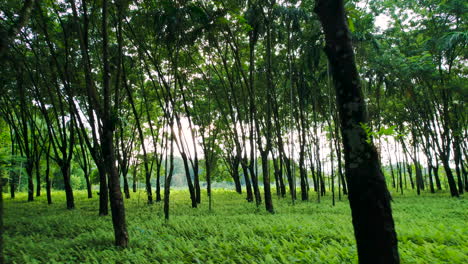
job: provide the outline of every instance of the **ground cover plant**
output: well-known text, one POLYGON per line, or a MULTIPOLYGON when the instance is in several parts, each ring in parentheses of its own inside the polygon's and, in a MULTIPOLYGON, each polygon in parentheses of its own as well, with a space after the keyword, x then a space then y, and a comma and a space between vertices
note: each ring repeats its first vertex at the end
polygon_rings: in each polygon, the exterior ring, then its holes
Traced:
MULTIPOLYGON (((16 199, 5 198, 5 263, 358 263, 348 201, 344 199, 332 206, 330 196, 322 197, 321 201, 297 202, 292 206, 290 199, 275 199, 276 213, 272 215, 250 203, 246 203, 244 197, 232 191, 217 189, 213 191, 213 211, 208 210, 207 200, 203 199, 197 210, 190 208, 188 191, 172 191, 170 221, 164 221, 162 203, 147 205, 144 191, 136 193, 126 202, 127 222, 132 241, 126 250, 113 246, 111 216, 99 217, 97 213, 98 198, 87 199, 84 191, 76 191, 76 208, 72 210, 63 210, 64 195, 61 191, 53 193, 56 203, 47 206, 46 197, 39 197, 33 202, 26 202, 26 193, 19 193, 16 199)), ((452 199, 445 194, 428 194, 418 197, 412 194, 394 195, 393 209, 402 263, 468 263, 468 206, 464 198, 452 199)))

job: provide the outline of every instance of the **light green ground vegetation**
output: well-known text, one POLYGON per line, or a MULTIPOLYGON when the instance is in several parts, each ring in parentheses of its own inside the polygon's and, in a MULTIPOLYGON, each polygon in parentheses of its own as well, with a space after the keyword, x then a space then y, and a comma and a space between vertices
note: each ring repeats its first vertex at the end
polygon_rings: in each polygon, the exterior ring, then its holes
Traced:
MULTIPOLYGON (((132 193, 132 198, 126 202, 128 228, 131 241, 129 249, 122 250, 113 246, 113 234, 110 216, 98 217, 98 198, 87 199, 84 192, 76 192, 76 210, 65 210, 64 194, 60 192, 53 193, 54 205, 46 205, 45 195, 30 203, 26 202, 26 194, 19 194, 16 199, 5 198, 5 251, 7 263, 357 263, 356 251, 348 202, 344 200, 332 207, 330 197, 324 197, 319 205, 316 201, 298 202, 293 207, 289 199, 273 200, 277 214, 271 215, 265 212, 263 205, 258 209, 245 201, 243 197, 231 191, 214 190, 214 211, 208 212, 206 194, 199 209, 191 209, 187 192, 173 190, 171 205, 171 218, 168 223, 163 219, 162 204, 146 205, 144 192, 132 193)), ((403 196, 395 194, 393 205, 402 263, 468 263, 468 207, 465 198, 455 199, 443 194, 416 196, 411 194, 403 196)))

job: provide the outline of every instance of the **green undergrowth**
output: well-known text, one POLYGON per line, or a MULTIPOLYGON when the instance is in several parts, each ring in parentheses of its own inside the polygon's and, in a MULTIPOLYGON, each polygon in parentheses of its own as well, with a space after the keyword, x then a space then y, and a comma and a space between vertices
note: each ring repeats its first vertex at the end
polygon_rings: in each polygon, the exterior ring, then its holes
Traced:
MULTIPOLYGON (((191 209, 187 191, 173 191, 171 195, 171 217, 168 222, 163 219, 162 203, 146 204, 146 196, 144 192, 132 193, 131 199, 125 201, 130 244, 129 249, 121 249, 113 246, 113 232, 110 216, 98 216, 98 198, 86 199, 86 192, 75 192, 76 210, 65 210, 65 195, 61 192, 53 193, 54 204, 48 206, 44 195, 31 202, 26 202, 26 194, 19 194, 16 199, 5 198, 5 254, 7 263, 358 263, 348 200, 339 201, 333 208, 330 196, 322 197, 320 204, 314 198, 309 202, 298 201, 292 206, 290 199, 274 199, 276 214, 266 213, 263 206, 256 208, 255 204, 246 202, 244 196, 225 190, 215 190, 213 194, 213 211, 209 211, 205 194, 198 209, 191 209)), ((402 263, 468 263, 468 207, 465 198, 453 199, 446 194, 424 195, 419 197, 410 194, 405 196, 395 195, 393 205, 402 263)))

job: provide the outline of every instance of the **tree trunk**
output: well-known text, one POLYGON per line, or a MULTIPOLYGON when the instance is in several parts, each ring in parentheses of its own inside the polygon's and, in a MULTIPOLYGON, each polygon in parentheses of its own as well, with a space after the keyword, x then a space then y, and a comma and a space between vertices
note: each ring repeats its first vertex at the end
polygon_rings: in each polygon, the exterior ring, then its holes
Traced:
POLYGON ((109 194, 108 196, 107 176, 106 171, 102 164, 98 165, 99 178, 100 182, 99 191, 99 215, 102 216, 108 215, 108 200, 109 194))
POLYGON ((209 207, 209 211, 213 210, 212 209, 211 183, 211 166, 209 158, 205 157, 206 176, 207 184, 207 194, 209 202, 208 201, 209 207))
POLYGON ((36 183, 36 195, 38 198, 41 194, 41 185, 40 168, 40 159, 36 159, 34 163, 35 165, 36 183))
POLYGON ((265 206, 267 211, 274 214, 274 210, 272 200, 270 184, 269 168, 268 163, 268 152, 264 151, 263 150, 261 154, 262 162, 262 168, 263 178, 264 188, 265 206))
POLYGON ((160 202, 161 200, 161 188, 160 179, 161 173, 162 159, 161 161, 157 163, 156 174, 156 187, 155 191, 156 195, 156 202, 160 202))
POLYGON ((137 164, 135 164, 133 170, 132 179, 133 177, 132 186, 132 190, 134 193, 137 192, 137 164))
POLYGON ((248 167, 252 179, 252 183, 256 204, 258 207, 261 203, 261 196, 258 185, 258 178, 255 172, 254 165, 254 160, 251 160, 248 167))
POLYGON ((127 166, 126 172, 123 173, 123 177, 124 191, 125 197, 126 199, 130 199, 130 193, 128 179, 128 168, 127 166))
POLYGON ((68 162, 61 161, 60 164, 60 168, 62 173, 66 198, 67 209, 74 209, 75 205, 74 204, 74 199, 70 176, 70 165, 72 165, 68 162))
POLYGON ((435 193, 434 185, 433 180, 432 171, 431 166, 429 161, 428 164, 428 169, 429 183, 430 191, 431 193, 435 193))
POLYGON ((242 190, 241 185, 239 173, 240 157, 236 156, 232 159, 234 159, 232 163, 232 177, 234 181, 235 187, 237 193, 242 194, 242 190))
MULTIPOLYGON (((170 192, 170 188, 174 166, 174 154, 173 156, 174 150, 174 137, 173 126, 171 123, 171 135, 170 160, 169 171, 166 171, 166 174, 164 186, 164 211, 165 219, 169 221, 169 206, 170 192)), ((166 166, 167 164, 167 155, 166 157, 166 166)))
POLYGON ((248 202, 252 202, 254 198, 253 197, 252 189, 252 185, 250 180, 248 168, 247 163, 247 159, 248 158, 244 157, 241 162, 241 166, 243 171, 245 183, 246 185, 247 198, 246 198, 248 202))
POLYGON ((46 192, 47 200, 49 205, 52 204, 51 191, 51 187, 50 172, 50 144, 49 144, 46 155, 46 170, 45 174, 46 188, 46 192))
POLYGON ((441 156, 442 164, 446 173, 447 178, 449 185, 450 192, 452 197, 459 197, 459 193, 457 189, 456 183, 451 169, 449 163, 448 157, 446 156, 441 156))
POLYGON ((436 161, 436 165, 432 167, 434 175, 434 177, 436 184, 437 190, 442 190, 441 181, 440 182, 439 171, 439 167, 437 159, 436 161))
POLYGON ((102 144, 103 158, 104 156, 106 171, 108 176, 109 188, 109 198, 110 202, 113 226, 114 227, 115 243, 118 246, 123 247, 127 247, 129 239, 126 227, 125 216, 125 211, 123 197, 121 191, 118 172, 115 163, 115 159, 113 145, 113 129, 109 128, 109 124, 105 124, 103 130, 107 131, 104 136, 102 144))
POLYGON ((28 177, 28 201, 33 201, 34 199, 34 192, 33 173, 33 163, 29 158, 26 163, 26 170, 28 177))
MULTIPOLYGON (((195 155, 194 162, 194 163, 192 167, 193 168, 194 180, 195 193, 196 197, 196 201, 199 205, 201 202, 201 192, 199 176, 199 162, 197 157, 195 155)), ((196 149, 195 150, 196 152, 196 149)))
POLYGON ((343 0, 317 0, 315 10, 318 15, 324 29, 326 42, 325 51, 329 60, 336 90, 336 98, 340 119, 342 140, 344 148, 345 168, 349 191, 349 198, 352 214, 359 260, 360 264, 393 263, 400 263, 399 258, 395 228, 391 210, 390 197, 380 165, 375 147, 366 141, 367 136, 360 124, 367 122, 366 108, 360 85, 360 80, 355 63, 350 33, 347 25, 343 0))
POLYGON ((85 179, 87 188, 87 196, 89 199, 92 198, 92 188, 89 177, 89 172, 87 171, 85 171, 84 174, 85 179))
POLYGON ((188 163, 188 159, 185 152, 181 151, 181 155, 183 162, 187 183, 189 189, 190 197, 192 205, 192 208, 197 208, 197 206, 196 195, 194 186, 192 182, 189 165, 188 163))

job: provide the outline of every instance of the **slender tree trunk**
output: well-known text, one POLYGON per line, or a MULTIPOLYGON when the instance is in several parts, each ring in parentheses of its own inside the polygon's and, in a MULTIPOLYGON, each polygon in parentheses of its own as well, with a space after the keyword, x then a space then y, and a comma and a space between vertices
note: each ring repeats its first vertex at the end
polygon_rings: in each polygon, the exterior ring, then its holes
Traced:
POLYGON ((439 168, 438 161, 436 158, 436 165, 432 167, 434 175, 434 177, 436 184, 437 190, 442 190, 441 181, 440 182, 439 172, 439 168))
POLYGON ((275 182, 276 192, 278 197, 281 198, 281 193, 279 179, 280 172, 279 171, 278 160, 272 155, 274 170, 275 182))
POLYGON ((62 173, 66 198, 67 209, 74 209, 75 206, 74 201, 74 197, 72 188, 71 184, 70 173, 70 163, 65 161, 61 161, 60 164, 60 168, 62 173))
POLYGON ((258 178, 255 172, 254 163, 254 162, 255 161, 251 160, 248 167, 249 169, 250 174, 252 177, 252 183, 256 205, 258 206, 260 205, 262 201, 261 196, 258 185, 258 178))
POLYGON ((236 156, 235 155, 232 166, 232 177, 234 181, 235 187, 237 193, 242 194, 242 190, 239 173, 240 157, 236 156))
MULTIPOLYGON (((15 194, 16 184, 15 185, 16 179, 16 173, 12 170, 10 170, 9 173, 10 181, 9 179, 10 187, 10 198, 13 199, 15 198, 15 194)), ((12 164, 13 168, 14 167, 16 166, 16 162, 13 161, 12 164)), ((13 152, 12 150, 12 155, 14 155, 13 152)), ((11 144, 13 145, 13 143, 11 144)), ((13 146, 12 147, 13 150, 13 146)))
MULTIPOLYGON (((194 163, 192 167, 193 168, 194 180, 195 193, 196 197, 196 201, 199 205, 201 202, 201 191, 199 175, 199 164, 198 157, 195 156, 194 161, 194 163)), ((195 150, 196 152, 196 149, 195 150)))
POLYGON ((162 160, 159 162, 158 162, 156 170, 156 189, 155 191, 156 195, 156 202, 160 202, 161 200, 161 186, 160 182, 161 170, 162 160))
POLYGON ((252 190, 252 185, 250 180, 248 168, 247 163, 247 157, 244 157, 242 161, 241 162, 241 166, 243 171, 245 183, 246 185, 247 198, 246 198, 248 202, 252 202, 254 200, 252 190))
POLYGON ((87 196, 89 199, 92 198, 92 190, 89 176, 89 172, 85 171, 87 172, 84 172, 84 175, 87 188, 87 196))
POLYGON ((459 148, 460 141, 455 138, 454 143, 454 156, 455 166, 457 178, 458 190, 460 194, 463 194, 464 190, 463 184, 463 180, 461 168, 462 164, 460 146, 459 148))
POLYGON ((434 185, 433 181, 432 170, 431 165, 429 160, 428 165, 428 170, 427 168, 428 172, 429 180, 430 191, 431 193, 435 193, 434 185))
MULTIPOLYGON (((170 142, 171 140, 170 155, 170 165, 169 170, 165 178, 164 191, 164 209, 165 219, 169 221, 169 210, 170 192, 170 188, 174 166, 174 154, 173 156, 174 150, 174 136, 172 124, 171 125, 171 137, 170 142)), ((167 155, 166 158, 167 160, 167 155)))
POLYGON ((136 162, 133 169, 132 180, 133 178, 132 183, 132 190, 134 193, 137 192, 137 165, 136 162))
POLYGON ((41 194, 41 185, 40 168, 40 159, 36 159, 34 163, 35 165, 36 183, 36 195, 38 198, 41 194))
POLYGON ((52 186, 51 187, 50 172, 50 144, 49 144, 47 149, 46 158, 46 170, 45 174, 46 188, 46 192, 47 200, 49 205, 52 204, 51 190, 52 186))
POLYGON ((123 172, 123 177, 124 191, 125 197, 126 199, 130 199, 130 193, 128 179, 128 164, 125 170, 125 172, 123 172))
POLYGON ((213 210, 212 209, 212 201, 211 184, 211 166, 209 158, 205 157, 206 176, 207 184, 207 194, 209 202, 209 211, 213 210))
POLYGON ((449 185, 449 189, 452 197, 459 197, 459 192, 458 192, 456 183, 451 169, 449 163, 448 157, 445 155, 441 157, 442 164, 444 168, 447 178, 449 185))
POLYGON ((367 122, 366 108, 360 85, 360 79, 356 67, 349 29, 347 25, 343 0, 317 0, 315 10, 318 15, 325 33, 326 45, 325 49, 330 65, 336 91, 336 99, 340 118, 341 132, 344 149, 345 167, 349 190, 349 198, 352 214, 359 260, 360 264, 367 264, 400 263, 395 229, 391 210, 390 197, 380 165, 375 147, 366 141, 367 136, 360 124, 367 122))
POLYGON ((270 179, 268 165, 268 152, 264 151, 263 150, 261 154, 262 162, 262 168, 263 178, 264 190, 265 206, 267 211, 274 214, 274 210, 272 200, 270 184, 270 179))
POLYGON ((32 160, 28 159, 26 163, 26 170, 28 177, 28 201, 33 201, 34 199, 34 192, 33 173, 33 164, 32 160))
POLYGON ((189 190, 191 202, 192 204, 192 208, 197 208, 197 203, 195 190, 191 177, 190 170, 188 162, 188 159, 185 152, 181 151, 181 154, 185 171, 186 179, 189 190))
POLYGON ((99 215, 102 216, 108 215, 108 198, 109 198, 107 182, 107 174, 103 164, 100 164, 96 166, 98 166, 99 178, 100 182, 99 191, 99 215))

